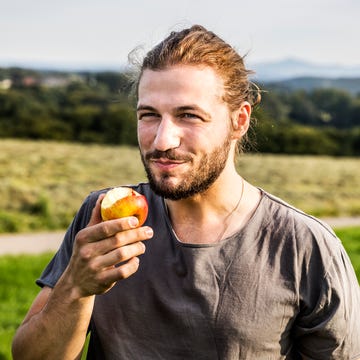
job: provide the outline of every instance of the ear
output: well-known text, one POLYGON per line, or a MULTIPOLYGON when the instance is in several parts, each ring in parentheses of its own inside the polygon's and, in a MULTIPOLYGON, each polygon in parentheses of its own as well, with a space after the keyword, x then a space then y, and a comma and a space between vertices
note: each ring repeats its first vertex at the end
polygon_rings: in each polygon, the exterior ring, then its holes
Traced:
POLYGON ((252 109, 250 103, 246 101, 245 101, 241 104, 240 108, 232 113, 232 135, 233 139, 239 139, 243 137, 245 135, 249 128, 250 123, 251 111, 252 109))

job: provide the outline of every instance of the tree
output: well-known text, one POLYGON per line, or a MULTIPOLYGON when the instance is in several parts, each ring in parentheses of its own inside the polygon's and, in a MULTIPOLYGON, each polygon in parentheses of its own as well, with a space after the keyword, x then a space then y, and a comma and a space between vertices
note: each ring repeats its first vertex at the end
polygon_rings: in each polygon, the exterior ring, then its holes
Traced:
POLYGON ((312 91, 310 95, 315 106, 319 109, 320 113, 320 117, 323 122, 331 126, 334 126, 338 128, 347 128, 351 127, 351 113, 352 99, 350 94, 344 91, 336 89, 319 89, 312 91))

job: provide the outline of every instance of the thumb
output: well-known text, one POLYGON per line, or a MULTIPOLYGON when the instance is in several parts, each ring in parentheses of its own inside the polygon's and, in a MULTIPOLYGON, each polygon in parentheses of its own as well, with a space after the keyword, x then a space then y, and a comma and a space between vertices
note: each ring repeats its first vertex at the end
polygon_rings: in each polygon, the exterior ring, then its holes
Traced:
POLYGON ((101 213, 101 203, 105 195, 106 194, 100 194, 92 211, 92 213, 88 224, 87 227, 95 225, 101 222, 102 222, 101 213))

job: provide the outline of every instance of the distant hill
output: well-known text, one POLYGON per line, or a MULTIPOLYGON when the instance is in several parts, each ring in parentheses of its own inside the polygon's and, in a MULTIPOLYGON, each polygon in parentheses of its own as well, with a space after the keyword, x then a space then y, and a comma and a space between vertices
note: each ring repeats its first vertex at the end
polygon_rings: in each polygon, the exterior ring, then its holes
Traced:
MULTIPOLYGON (((264 87, 274 87, 290 91, 300 89, 310 91, 314 89, 335 88, 343 90, 355 95, 360 94, 360 66, 348 66, 336 64, 318 64, 295 59, 286 59, 281 61, 250 63, 246 66, 255 71, 255 75, 251 76, 253 80, 264 87)), ((4 79, 11 78, 23 78, 28 75, 36 78, 36 82, 41 82, 47 86, 65 84, 76 77, 78 80, 90 74, 94 75, 104 73, 109 78, 113 75, 116 79, 120 73, 126 71, 125 67, 119 67, 115 70, 106 70, 89 66, 80 67, 79 64, 77 69, 65 69, 59 65, 58 67, 41 64, 31 64, 35 66, 1 67, 0 61, 0 81, 4 79)))
MULTIPOLYGON (((306 77, 329 78, 356 78, 360 77, 360 58, 358 65, 351 66, 338 63, 317 63, 296 58, 288 58, 275 61, 249 61, 246 66, 255 71, 254 80, 262 82, 286 80, 293 78, 306 77)), ((5 68, 14 67, 32 69, 40 71, 44 70, 61 72, 120 72, 126 69, 126 64, 108 63, 109 64, 85 63, 81 64, 77 63, 43 62, 33 62, 19 61, 15 62, 0 60, 0 66, 5 68)))
POLYGON ((343 90, 355 95, 360 94, 360 65, 356 66, 349 66, 337 64, 324 64, 314 63, 292 58, 270 62, 257 62, 246 64, 249 68, 255 71, 253 79, 256 83, 263 84, 267 87, 275 87, 290 91, 300 89, 310 91, 314 89, 335 88, 343 90))
POLYGON ((263 82, 263 87, 274 87, 289 91, 301 89, 306 91, 310 91, 314 89, 336 88, 350 93, 354 95, 360 94, 360 76, 356 78, 338 78, 334 79, 330 78, 312 77, 303 77, 293 78, 285 80, 279 81, 273 81, 263 82))
POLYGON ((249 63, 247 66, 255 71, 254 80, 262 82, 268 82, 288 80, 294 78, 308 78, 310 77, 332 79, 355 78, 360 78, 360 64, 357 66, 350 66, 338 64, 322 64, 309 62, 291 58, 272 62, 259 62, 249 63))

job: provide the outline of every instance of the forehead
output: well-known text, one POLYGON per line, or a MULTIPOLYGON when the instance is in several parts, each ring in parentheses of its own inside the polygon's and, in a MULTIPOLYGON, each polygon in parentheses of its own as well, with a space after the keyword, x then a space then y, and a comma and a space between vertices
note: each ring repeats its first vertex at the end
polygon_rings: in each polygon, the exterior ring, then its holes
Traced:
POLYGON ((151 99, 152 100, 163 96, 180 99, 184 97, 184 100, 189 98, 198 99, 215 99, 222 101, 224 89, 222 78, 211 68, 207 66, 177 65, 160 70, 152 70, 148 69, 144 70, 139 82, 138 93, 139 102, 151 99))

